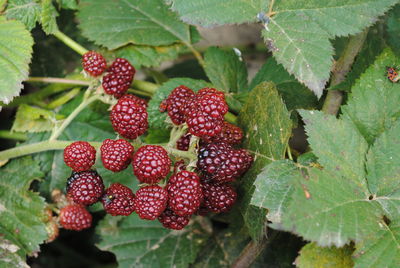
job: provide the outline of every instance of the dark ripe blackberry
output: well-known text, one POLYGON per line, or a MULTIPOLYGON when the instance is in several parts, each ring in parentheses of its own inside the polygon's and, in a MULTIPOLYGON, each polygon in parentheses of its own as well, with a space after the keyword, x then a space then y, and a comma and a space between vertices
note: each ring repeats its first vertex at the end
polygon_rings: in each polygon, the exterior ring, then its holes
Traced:
POLYGON ((229 211, 234 204, 237 198, 237 194, 233 187, 227 184, 203 183, 202 182, 203 201, 201 207, 211 212, 217 213, 221 213, 229 211))
POLYGON ((82 57, 82 61, 83 69, 90 75, 95 77, 100 75, 104 72, 107 67, 107 65, 106 61, 102 55, 101 54, 94 51, 87 51, 82 57))
POLYGON ((149 184, 156 183, 167 176, 170 170, 171 162, 167 151, 163 147, 156 145, 146 145, 139 148, 134 154, 132 164, 134 173, 140 182, 149 184))
POLYGON ((189 134, 184 134, 186 135, 181 136, 178 140, 176 144, 178 150, 187 151, 188 151, 190 144, 191 136, 193 135, 189 134))
POLYGON ((78 141, 70 144, 64 150, 64 162, 75 171, 80 172, 78 171, 83 171, 88 170, 94 165, 96 157, 96 152, 95 148, 85 141, 78 141))
POLYGON ((118 172, 126 169, 131 162, 133 157, 134 147, 130 143, 125 140, 121 139, 115 140, 107 139, 103 141, 103 142, 100 148, 101 154, 102 163, 105 168, 114 172, 118 172))
POLYGON ((169 180, 167 185, 168 195, 168 205, 170 209, 174 211, 177 215, 182 216, 187 216, 191 215, 197 211, 200 205, 202 199, 202 195, 200 183, 200 179, 196 173, 184 170, 177 173, 172 176, 169 180))
POLYGON ((179 216, 169 209, 166 209, 158 218, 158 219, 162 224, 165 228, 176 230, 180 230, 184 228, 184 227, 188 225, 190 218, 190 216, 179 216))
POLYGON ((128 95, 125 95, 119 99, 116 105, 114 105, 110 114, 110 119, 114 129, 117 132, 122 136, 128 139, 135 139, 146 132, 148 127, 148 114, 146 110, 143 106, 139 104, 139 103, 136 97, 135 99, 128 95))
POLYGON ((119 183, 113 183, 105 192, 103 196, 101 201, 103 205, 105 211, 109 214, 113 216, 121 215, 126 216, 130 215, 131 213, 135 211, 135 196, 130 188, 126 187, 126 186, 119 183))
POLYGON ((130 80, 132 81, 134 76, 136 72, 135 68, 131 65, 129 61, 123 58, 116 58, 109 68, 108 71, 108 72, 113 73, 119 75, 126 76, 128 80, 130 80))
POLYGON ((200 171, 208 178, 212 181, 216 183, 221 183, 230 182, 241 176, 251 165, 252 161, 252 157, 243 149, 239 150, 235 150, 232 146, 226 143, 212 143, 200 148, 198 155, 198 159, 197 166, 200 171))
POLYGON ((168 192, 163 188, 157 185, 150 185, 141 188, 136 192, 135 205, 135 209, 140 218, 148 220, 155 220, 165 209, 167 205, 168 197, 168 192))
POLYGON ((72 175, 67 179, 66 190, 67 194, 75 203, 85 205, 90 205, 96 203, 100 198, 103 194, 104 190, 104 186, 103 181, 99 174, 93 170, 89 170, 91 171, 73 172, 72 175))

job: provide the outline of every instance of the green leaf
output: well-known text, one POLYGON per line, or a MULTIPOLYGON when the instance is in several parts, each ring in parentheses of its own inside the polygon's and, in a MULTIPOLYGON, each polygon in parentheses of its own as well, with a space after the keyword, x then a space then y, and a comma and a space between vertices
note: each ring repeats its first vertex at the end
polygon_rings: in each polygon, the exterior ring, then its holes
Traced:
POLYGON ((56 18, 58 15, 58 13, 53 5, 52 0, 42 0, 42 1, 41 24, 45 33, 48 34, 52 34, 59 30, 58 29, 56 18))
POLYGON ((342 0, 338 1, 300 0, 277 1, 273 9, 277 13, 270 20, 263 34, 269 49, 273 54, 277 61, 281 64, 302 83, 312 90, 319 98, 328 80, 332 64, 333 49, 329 39, 337 36, 343 36, 360 32, 365 28, 371 25, 378 17, 386 12, 390 7, 398 2, 397 0, 383 0, 379 1, 371 0, 342 0))
POLYGON ((19 95, 22 87, 22 81, 28 77, 29 65, 31 59, 33 40, 29 32, 25 28, 24 24, 18 21, 6 21, 4 17, 0 15, 0 96, 0 100, 6 104, 8 104, 14 97, 19 95))
POLYGON ((222 50, 216 47, 209 47, 204 56, 205 64, 204 68, 206 73, 210 80, 217 89, 227 92, 239 92, 246 91, 247 87, 247 69, 245 64, 236 54, 233 50, 227 51, 222 50))
POLYGON ((397 56, 400 56, 400 5, 397 5, 389 12, 387 20, 387 38, 389 46, 393 49, 397 56))
POLYGON ((195 259, 200 247, 205 241, 206 237, 201 232, 196 224, 191 225, 180 231, 172 231, 165 228, 157 221, 151 221, 141 220, 136 214, 124 218, 107 215, 99 224, 96 229, 97 234, 101 240, 97 245, 101 250, 113 252, 116 256, 120 268, 129 267, 188 267, 195 259))
POLYGON ((18 252, 21 256, 27 254, 31 255, 39 251, 39 246, 47 237, 46 227, 42 220, 44 213, 45 203, 44 199, 35 193, 29 190, 30 185, 32 181, 43 177, 43 173, 39 170, 39 165, 30 158, 27 157, 14 160, 10 162, 0 170, 0 219, 0 233, 13 244, 20 248, 18 252))
POLYGON ((114 49, 128 44, 149 45, 155 46, 168 45, 178 42, 182 42, 187 44, 191 44, 191 32, 189 26, 179 21, 176 15, 168 9, 162 0, 150 0, 146 1, 136 0, 118 0, 114 1, 102 0, 82 0, 80 6, 78 16, 83 35, 97 44, 104 46, 110 49, 114 49))
POLYGON ((297 81, 294 76, 290 75, 283 67, 282 65, 279 65, 273 57, 270 57, 261 68, 251 82, 249 89, 250 91, 256 86, 262 82, 271 82, 275 83, 278 91, 281 95, 289 111, 292 110, 302 108, 312 108, 316 107, 317 99, 315 95, 311 93, 308 89, 297 81))
POLYGON ((356 251, 354 255, 355 268, 367 268, 380 267, 395 268, 399 266, 400 260, 400 221, 394 221, 388 226, 385 224, 383 229, 369 237, 361 243, 356 244, 356 251))
POLYGON ((342 175, 340 171, 330 171, 325 168, 322 170, 315 168, 309 169, 307 178, 300 181, 295 181, 294 190, 288 211, 283 216, 283 228, 288 231, 301 235, 304 239, 316 242, 321 246, 330 246, 334 245, 340 247, 348 243, 352 240, 356 242, 362 241, 365 237, 382 229, 381 209, 376 201, 369 200, 369 195, 366 191, 365 187, 358 184, 342 175))
POLYGON ((400 106, 398 105, 400 101, 400 84, 390 82, 385 76, 386 66, 390 66, 395 67, 399 60, 390 49, 386 49, 367 70, 354 85, 350 94, 346 105, 342 106, 343 117, 350 119, 362 134, 369 144, 372 144, 376 137, 391 127, 400 116, 400 106))
POLYGON ((258 207, 262 207, 268 210, 267 219, 275 224, 280 224, 283 216, 286 212, 291 201, 291 197, 293 190, 294 181, 303 178, 299 170, 293 162, 288 160, 279 160, 271 163, 264 168, 262 172, 258 175, 254 184, 255 190, 251 200, 251 204, 258 207))
POLYGON ((368 145, 364 139, 352 123, 347 120, 339 120, 332 116, 319 111, 311 111, 301 110, 299 111, 306 125, 305 127, 309 142, 314 154, 318 157, 318 162, 326 169, 333 172, 338 172, 361 187, 367 192, 365 177, 365 170, 364 163, 368 145))
POLYGON ((188 78, 173 78, 161 85, 157 90, 155 94, 151 99, 148 104, 149 123, 150 127, 155 128, 167 128, 168 126, 165 121, 167 118, 167 114, 159 112, 159 106, 163 100, 167 98, 171 91, 175 88, 181 85, 184 85, 190 88, 196 92, 200 89, 206 87, 210 87, 210 84, 202 80, 196 80, 188 78))
POLYGON ((295 263, 296 267, 303 268, 325 267, 348 268, 352 268, 354 265, 353 261, 351 257, 353 250, 353 248, 349 246, 345 246, 341 248, 333 247, 321 247, 314 243, 309 243, 301 249, 300 254, 295 263))
POLYGON ((41 6, 34 0, 8 0, 6 15, 7 19, 15 19, 20 21, 24 23, 28 30, 30 30, 34 28, 36 24, 40 17, 41 10, 41 6))
POLYGON ((15 120, 13 124, 12 131, 29 132, 38 132, 49 131, 53 129, 55 120, 55 116, 54 112, 47 110, 31 106, 25 104, 21 104, 18 109, 15 120))
POLYGON ((366 168, 368 173, 367 178, 369 188, 372 194, 375 195, 375 200, 381 204, 385 211, 387 216, 392 220, 396 219, 400 219, 400 169, 399 165, 400 159, 400 139, 399 135, 400 131, 400 121, 397 121, 395 125, 390 129, 377 138, 375 142, 370 149, 367 155, 367 161, 366 168))
POLYGON ((269 0, 232 0, 228 1, 218 0, 199 0, 195 1, 177 0, 172 0, 172 9, 178 12, 182 20, 191 24, 195 24, 205 26, 210 26, 226 24, 252 22, 257 21, 257 13, 264 13, 268 12, 269 0))
POLYGON ((19 247, 7 240, 1 237, 0 238, 0 267, 7 268, 29 268, 29 267, 21 257, 16 253, 19 249, 19 247))
POLYGON ((155 47, 151 46, 129 45, 121 48, 115 51, 117 57, 122 57, 128 59, 136 68, 140 68, 141 66, 148 67, 155 67, 159 66, 162 62, 175 59, 182 50, 183 46, 179 44, 175 44, 168 46, 161 46, 155 47))
POLYGON ((253 239, 259 239, 264 232, 265 210, 251 206, 250 202, 255 188, 253 184, 257 176, 265 166, 275 160, 283 159, 292 128, 292 123, 290 119, 290 115, 276 89, 274 84, 264 82, 254 88, 250 94, 247 102, 244 106, 238 118, 238 122, 246 135, 243 143, 244 147, 253 152, 255 160, 250 170, 244 176, 241 181, 240 188, 242 199, 240 202, 241 211, 250 234, 253 239))
POLYGON ((245 231, 244 228, 240 229, 231 225, 229 227, 216 233, 214 236, 210 237, 208 241, 204 244, 202 249, 199 253, 196 261, 193 267, 196 268, 221 267, 230 267, 240 254, 241 252, 250 241, 250 238, 245 231))

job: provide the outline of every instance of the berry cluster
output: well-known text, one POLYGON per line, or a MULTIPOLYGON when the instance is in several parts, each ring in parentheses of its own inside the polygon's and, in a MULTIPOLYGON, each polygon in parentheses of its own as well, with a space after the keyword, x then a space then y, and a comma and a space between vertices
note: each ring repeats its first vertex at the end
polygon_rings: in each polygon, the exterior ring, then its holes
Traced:
POLYGON ((136 72, 135 68, 129 63, 129 61, 123 58, 118 58, 114 60, 107 70, 107 62, 102 55, 98 53, 93 51, 89 51, 83 55, 82 59, 82 63, 84 71, 88 74, 95 77, 99 76, 106 71, 108 72, 102 77, 102 86, 106 94, 112 95, 117 98, 121 97, 126 93, 130 86, 133 80, 134 76, 136 72))
POLYGON ((173 90, 167 98, 160 104, 160 112, 168 111, 168 115, 173 123, 177 125, 187 122, 188 126, 188 132, 179 138, 176 143, 177 150, 188 151, 193 135, 198 136, 200 140, 197 158, 197 172, 201 175, 199 180, 193 179, 199 175, 183 172, 185 164, 177 162, 174 169, 181 171, 179 177, 172 176, 169 181, 168 190, 171 194, 170 209, 173 212, 179 208, 178 216, 185 216, 193 213, 191 208, 199 205, 196 201, 201 200, 197 213, 203 215, 209 212, 219 213, 228 211, 235 203, 237 195, 233 187, 229 184, 244 174, 252 164, 253 158, 246 150, 234 147, 241 144, 243 137, 243 132, 239 127, 224 121, 223 116, 228 110, 223 93, 211 88, 200 89, 196 94, 190 89, 184 86, 179 86, 173 90), (181 194, 174 192, 174 183, 179 185, 180 177, 186 176, 185 187, 181 194), (200 196, 192 200, 194 196, 200 196), (180 211, 188 211, 186 213, 180 211))
POLYGON ((179 86, 172 91, 166 100, 161 103, 160 108, 161 112, 167 111, 170 118, 175 125, 179 125, 185 123, 188 125, 189 133, 199 137, 210 137, 219 134, 222 130, 224 122, 224 116, 228 111, 228 106, 225 101, 224 93, 212 88, 206 88, 200 89, 195 95, 194 91, 185 86, 179 86))
MULTIPOLYGON (((66 192, 70 201, 60 210, 60 223, 65 229, 80 230, 90 227, 92 218, 84 206, 89 206, 97 202, 101 202, 106 212, 113 216, 121 215, 128 216, 134 212, 141 218, 147 220, 158 220, 166 228, 180 230, 188 224, 192 215, 204 215, 209 212, 216 213, 227 212, 234 205, 237 195, 235 190, 230 184, 246 172, 254 160, 246 150, 237 148, 243 137, 243 131, 238 127, 224 121, 224 116, 228 111, 224 93, 212 88, 201 88, 197 93, 185 86, 178 86, 160 106, 160 111, 166 111, 171 120, 181 131, 171 135, 171 142, 165 147, 158 145, 144 145, 135 150, 131 143, 123 139, 105 139, 100 147, 100 157, 104 167, 113 172, 119 172, 131 166, 140 185, 135 194, 128 186, 115 182, 106 188, 101 177, 96 170, 92 169, 96 159, 96 149, 87 142, 81 141, 73 142, 64 149, 64 161, 72 170, 71 176, 67 179, 66 192), (183 155, 188 162, 178 156, 183 155), (187 133, 179 137, 186 129, 187 133), (176 149, 172 148, 176 140, 176 149)), ((104 59, 99 53, 89 52, 83 57, 83 65, 86 72, 94 76, 99 76, 102 72, 107 71, 103 78, 103 87, 105 92, 119 99, 110 111, 110 120, 115 131, 121 136, 127 139, 135 139, 147 132, 148 124, 147 102, 137 97, 126 93, 135 73, 134 68, 124 59, 117 59, 107 70, 104 59)))

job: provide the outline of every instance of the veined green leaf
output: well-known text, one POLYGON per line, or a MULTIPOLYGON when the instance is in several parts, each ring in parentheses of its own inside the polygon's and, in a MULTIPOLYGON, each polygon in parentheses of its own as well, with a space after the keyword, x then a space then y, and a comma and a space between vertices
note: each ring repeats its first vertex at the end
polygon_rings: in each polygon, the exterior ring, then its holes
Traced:
POLYGON ((6 21, 4 16, 0 16, 0 101, 8 104, 14 97, 19 95, 22 87, 22 81, 28 77, 29 65, 31 59, 33 40, 29 32, 25 28, 24 24, 18 21, 6 21))
POLYGON ((28 30, 30 30, 34 28, 36 24, 40 17, 41 10, 41 6, 34 0, 8 0, 7 3, 6 15, 7 19, 15 19, 20 21, 24 23, 28 30))
POLYGON ((172 231, 165 228, 157 221, 151 221, 141 220, 136 214, 124 218, 107 215, 99 224, 96 229, 96 232, 99 236, 101 240, 97 245, 101 250, 111 251, 116 255, 119 267, 158 267, 162 268, 171 267, 186 267, 195 260, 197 253, 207 237, 199 233, 197 224, 191 225, 180 231, 172 231))
POLYGON ((246 91, 247 87, 247 69, 245 64, 236 54, 233 50, 229 51, 224 51, 218 48, 214 47, 209 47, 206 52, 204 57, 205 63, 204 69, 206 73, 210 80, 217 89, 222 91, 229 92, 241 92, 246 91))
POLYGON ((28 254, 30 255, 39 251, 39 246, 47 237, 46 226, 42 220, 44 216, 45 203, 44 199, 35 193, 29 190, 31 182, 40 178, 44 175, 40 170, 38 164, 28 157, 13 160, 0 169, 0 219, 0 233, 4 235, 4 238, 8 240, 19 248, 18 254, 22 256, 28 254))
POLYGON ((191 31, 189 26, 179 21, 176 15, 168 9, 162 0, 149 0, 145 1, 137 0, 117 0, 113 1, 103 0, 85 0, 80 2, 80 6, 78 16, 83 35, 97 44, 102 45, 110 49, 114 49, 128 44, 149 45, 154 46, 169 45, 178 42, 191 44, 191 31))
POLYGON ((252 152, 254 158, 254 162, 250 170, 244 176, 241 180, 240 190, 242 198, 239 202, 242 214, 249 232, 253 239, 259 239, 264 231, 266 210, 250 206, 251 199, 255 189, 253 183, 257 176, 265 166, 275 160, 279 160, 284 158, 287 145, 292 129, 292 123, 290 119, 290 115, 286 108, 273 83, 268 83, 264 82, 253 89, 249 96, 247 101, 239 115, 238 121, 243 130, 246 134, 243 146, 252 152))

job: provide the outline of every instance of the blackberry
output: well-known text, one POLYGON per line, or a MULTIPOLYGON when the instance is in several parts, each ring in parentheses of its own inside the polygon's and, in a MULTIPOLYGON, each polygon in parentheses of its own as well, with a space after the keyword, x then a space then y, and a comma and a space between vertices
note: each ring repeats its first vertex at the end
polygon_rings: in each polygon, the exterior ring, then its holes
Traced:
POLYGON ((95 148, 85 141, 78 141, 70 144, 64 150, 64 160, 65 164, 73 169, 73 170, 78 172, 88 170, 94 165, 96 157, 96 152, 95 148))
POLYGON ((122 136, 128 139, 135 139, 139 136, 145 133, 148 127, 148 114, 146 110, 137 100, 127 95, 120 98, 117 103, 112 109, 110 114, 110 118, 113 128, 117 132, 122 136))
POLYGON ((177 173, 172 176, 169 180, 167 185, 168 195, 168 202, 170 209, 174 211, 177 215, 182 216, 187 216, 191 215, 196 212, 200 205, 202 197, 202 195, 200 183, 200 179, 196 173, 184 170, 177 173))
POLYGON ((165 209, 167 205, 168 197, 168 192, 163 188, 157 185, 150 185, 141 188, 136 192, 135 205, 136 212, 140 218, 148 220, 155 220, 165 209))
POLYGON ((135 154, 134 153, 132 164, 134 173, 140 182, 149 184, 156 183, 167 176, 170 170, 171 162, 167 151, 163 147, 155 145, 147 145, 139 148, 135 154))
POLYGON ((126 186, 119 183, 113 183, 106 190, 101 200, 105 211, 109 214, 113 216, 121 215, 126 216, 130 215, 131 213, 135 211, 135 196, 130 188, 126 187, 126 186))
POLYGON ((95 77, 100 75, 104 72, 107 67, 107 65, 106 61, 102 55, 101 54, 94 51, 87 51, 82 57, 82 61, 83 69, 90 75, 95 77))
POLYGON ((114 172, 118 172, 126 169, 131 162, 133 157, 134 147, 130 143, 125 140, 121 139, 115 140, 107 139, 103 141, 103 142, 100 148, 101 154, 102 163, 105 168, 114 172))
POLYGON ((66 191, 68 195, 75 203, 85 205, 90 205, 96 203, 102 195, 104 190, 103 180, 95 170, 89 170, 91 171, 73 172, 72 175, 67 179, 66 191))

